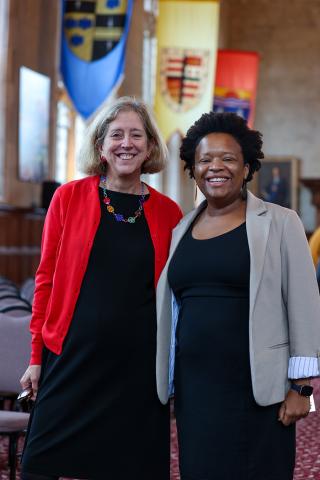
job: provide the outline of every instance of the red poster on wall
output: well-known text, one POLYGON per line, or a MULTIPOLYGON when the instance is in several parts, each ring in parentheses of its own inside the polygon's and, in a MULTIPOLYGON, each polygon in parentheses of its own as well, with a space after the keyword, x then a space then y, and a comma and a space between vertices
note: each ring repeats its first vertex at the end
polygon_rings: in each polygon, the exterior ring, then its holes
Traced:
POLYGON ((214 91, 213 111, 218 112, 233 112, 239 114, 247 120, 250 127, 252 127, 254 119, 256 95, 259 60, 258 53, 249 51, 229 50, 219 50, 217 58, 216 77, 214 91))

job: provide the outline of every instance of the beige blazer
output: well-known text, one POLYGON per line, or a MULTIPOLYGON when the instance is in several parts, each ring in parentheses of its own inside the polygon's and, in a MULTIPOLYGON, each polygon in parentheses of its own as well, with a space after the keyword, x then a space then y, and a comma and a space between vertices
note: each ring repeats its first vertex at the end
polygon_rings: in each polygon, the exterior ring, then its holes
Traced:
MULTIPOLYGON (((290 386, 288 379, 288 364, 297 357, 310 357, 320 370, 320 302, 314 267, 302 223, 294 211, 260 200, 248 191, 246 218, 246 226, 251 260, 250 269, 249 348, 253 391, 256 402, 263 406, 283 401, 290 386)), ((167 278, 168 264, 181 239, 193 221, 205 206, 205 202, 185 216, 176 227, 173 232, 169 258, 159 280, 157 288, 157 361, 156 365, 158 394, 162 403, 168 402, 168 383, 169 361, 172 315, 172 297, 167 278)))

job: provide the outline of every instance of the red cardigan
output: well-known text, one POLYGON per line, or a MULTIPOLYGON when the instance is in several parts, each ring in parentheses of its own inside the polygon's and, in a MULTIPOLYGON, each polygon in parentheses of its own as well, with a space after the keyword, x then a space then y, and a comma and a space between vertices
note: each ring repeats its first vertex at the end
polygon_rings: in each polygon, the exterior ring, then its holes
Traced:
MULTIPOLYGON (((41 364, 42 349, 44 345, 56 354, 61 354, 64 339, 67 333, 73 315, 95 236, 100 220, 101 213, 98 189, 99 181, 99 176, 92 176, 84 179, 70 182, 57 189, 53 197, 46 217, 42 239, 42 248, 40 264, 36 274, 36 284, 30 329, 32 336, 32 351, 30 364, 41 364)), ((155 253, 155 285, 167 260, 171 239, 171 232, 182 216, 182 212, 175 202, 148 186, 150 197, 144 205, 144 212, 150 231, 155 253)))

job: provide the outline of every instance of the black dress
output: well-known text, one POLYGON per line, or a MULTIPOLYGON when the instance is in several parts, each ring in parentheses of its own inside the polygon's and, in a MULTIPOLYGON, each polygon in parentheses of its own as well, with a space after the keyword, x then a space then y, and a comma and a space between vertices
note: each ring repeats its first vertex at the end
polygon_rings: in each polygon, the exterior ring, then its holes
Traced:
POLYGON ((176 336, 175 393, 175 405, 180 453, 181 480, 292 480, 295 454, 295 426, 285 427, 277 420, 279 404, 261 408, 255 403, 252 390, 249 354, 249 288, 250 258, 245 223, 233 230, 220 236, 205 240, 194 240, 190 229, 182 239, 169 265, 169 282, 181 305, 176 336))
MULTIPOLYGON (((169 480, 169 407, 161 405, 156 395, 155 374, 156 323, 154 280, 154 250, 148 226, 143 214, 134 224, 118 222, 106 210, 100 190, 101 217, 72 321, 60 356, 44 349, 41 385, 33 412, 22 461, 24 470, 31 473, 90 479, 131 480, 169 480)), ((112 204, 119 213, 130 215, 138 208, 138 197, 130 194, 111 192, 112 204)))

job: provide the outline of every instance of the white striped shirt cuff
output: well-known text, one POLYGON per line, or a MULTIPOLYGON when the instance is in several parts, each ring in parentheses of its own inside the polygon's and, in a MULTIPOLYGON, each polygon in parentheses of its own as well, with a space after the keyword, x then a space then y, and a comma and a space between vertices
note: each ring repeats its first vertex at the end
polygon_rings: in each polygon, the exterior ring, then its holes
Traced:
POLYGON ((320 376, 318 358, 314 357, 290 357, 289 361, 288 374, 288 379, 296 379, 320 376))

